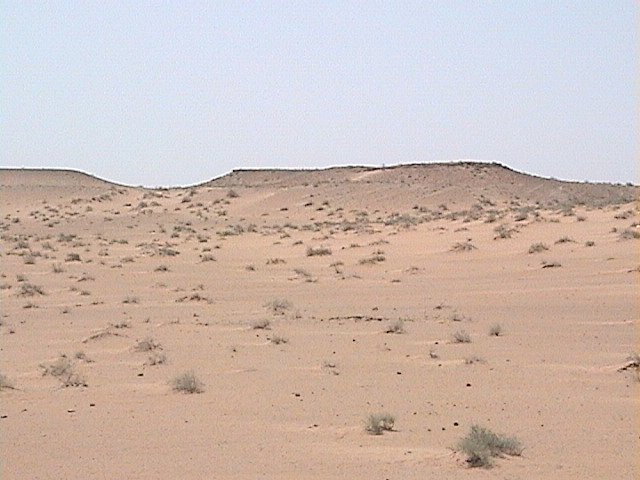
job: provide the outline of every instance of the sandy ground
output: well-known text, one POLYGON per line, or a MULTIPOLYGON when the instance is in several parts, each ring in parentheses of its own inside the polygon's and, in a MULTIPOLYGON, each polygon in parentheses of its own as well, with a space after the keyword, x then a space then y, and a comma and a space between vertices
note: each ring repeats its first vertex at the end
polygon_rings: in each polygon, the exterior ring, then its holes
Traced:
POLYGON ((633 238, 639 219, 637 204, 543 208, 500 194, 489 174, 471 193, 485 192, 479 207, 457 211, 451 206, 461 202, 460 187, 428 191, 408 180, 399 191, 377 181, 384 173, 354 170, 349 178, 271 185, 260 175, 232 190, 223 182, 191 189, 147 190, 114 186, 79 174, 0 172, 2 216, 0 372, 4 375, 0 409, 2 479, 365 478, 638 479, 640 383, 634 368, 618 371, 638 349, 640 240, 633 238), (523 455, 495 459, 493 469, 470 468, 455 447, 474 423, 521 440, 523 455), (393 430, 374 436, 364 430, 368 414, 386 411, 396 417, 393 430), (189 370, 204 384, 202 394, 174 392, 171 379, 189 370), (50 370, 61 354, 69 360, 61 376, 50 370), (467 344, 453 340, 462 330, 470 336, 467 344), (385 333, 400 320, 402 333, 385 333), (536 243, 543 243, 549 249, 528 253, 536 243), (153 350, 139 351, 150 338, 153 350), (62 386, 65 380, 87 386, 62 386), (500 335, 489 333, 498 324, 500 335))

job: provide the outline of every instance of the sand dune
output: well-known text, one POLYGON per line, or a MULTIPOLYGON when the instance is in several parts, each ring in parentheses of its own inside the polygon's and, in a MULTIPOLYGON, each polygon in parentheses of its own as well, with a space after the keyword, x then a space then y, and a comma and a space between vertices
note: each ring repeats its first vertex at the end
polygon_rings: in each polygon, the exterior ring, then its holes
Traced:
POLYGON ((638 350, 638 277, 640 270, 637 186, 561 182, 519 173, 497 164, 458 163, 384 168, 346 167, 315 171, 237 171, 191 188, 154 190, 119 186, 78 172, 0 170, 2 213, 1 419, 2 479, 117 478, 511 478, 515 479, 638 478, 638 369, 627 357, 638 350), (494 458, 492 469, 472 468, 457 446, 475 424, 518 439, 524 448, 521 455, 494 458), (368 415, 386 412, 396 417, 392 430, 374 436, 365 430, 368 415), (174 391, 174 379, 192 371, 203 392, 191 394, 174 391))

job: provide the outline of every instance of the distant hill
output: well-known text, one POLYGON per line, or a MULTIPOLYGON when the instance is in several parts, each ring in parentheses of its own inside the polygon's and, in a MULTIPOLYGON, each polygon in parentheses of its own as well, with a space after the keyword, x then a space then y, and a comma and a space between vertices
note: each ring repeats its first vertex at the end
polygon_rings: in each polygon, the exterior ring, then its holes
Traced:
POLYGON ((286 189, 308 187, 323 187, 334 191, 337 196, 374 196, 390 199, 405 199, 400 203, 432 204, 436 202, 451 202, 458 205, 468 205, 479 201, 505 203, 516 201, 526 204, 537 204, 548 207, 583 204, 593 206, 627 203, 637 199, 640 191, 638 186, 600 183, 571 182, 539 177, 515 171, 501 164, 476 162, 411 164, 383 168, 361 167, 338 167, 319 170, 237 170, 202 185, 212 187, 286 189))

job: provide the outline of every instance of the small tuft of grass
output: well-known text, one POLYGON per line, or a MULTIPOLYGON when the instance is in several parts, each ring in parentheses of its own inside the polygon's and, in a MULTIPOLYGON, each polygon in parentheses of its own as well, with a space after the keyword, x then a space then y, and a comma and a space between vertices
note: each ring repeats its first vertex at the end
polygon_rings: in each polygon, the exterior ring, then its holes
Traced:
POLYGON ((472 425, 470 431, 467 436, 460 440, 457 445, 457 449, 466 455, 466 462, 471 467, 479 467, 490 468, 493 464, 492 458, 506 455, 515 456, 520 456, 524 448, 518 439, 494 433, 486 428, 476 425, 472 425))
POLYGON ((365 429, 369 434, 374 435, 381 435, 385 431, 393 431, 395 423, 395 417, 388 413, 378 413, 376 414, 370 414, 367 418, 365 424, 365 429))
POLYGON ((192 371, 190 371, 178 375, 172 379, 170 383, 173 390, 177 392, 191 394, 198 393, 202 393, 204 390, 204 385, 195 375, 192 371))

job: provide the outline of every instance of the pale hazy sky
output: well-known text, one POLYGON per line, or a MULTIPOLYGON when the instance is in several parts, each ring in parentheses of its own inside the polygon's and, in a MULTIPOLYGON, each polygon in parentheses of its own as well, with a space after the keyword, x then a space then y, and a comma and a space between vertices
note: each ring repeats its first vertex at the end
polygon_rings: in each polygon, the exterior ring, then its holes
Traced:
POLYGON ((638 132, 638 9, 636 1, 396 1, 392 2, 282 1, 244 2, 76 1, 0 1, 0 166, 71 167, 126 184, 181 185, 204 181, 237 168, 273 167, 304 168, 351 164, 378 165, 469 158, 497 161, 521 171, 564 179, 637 182, 638 132))

